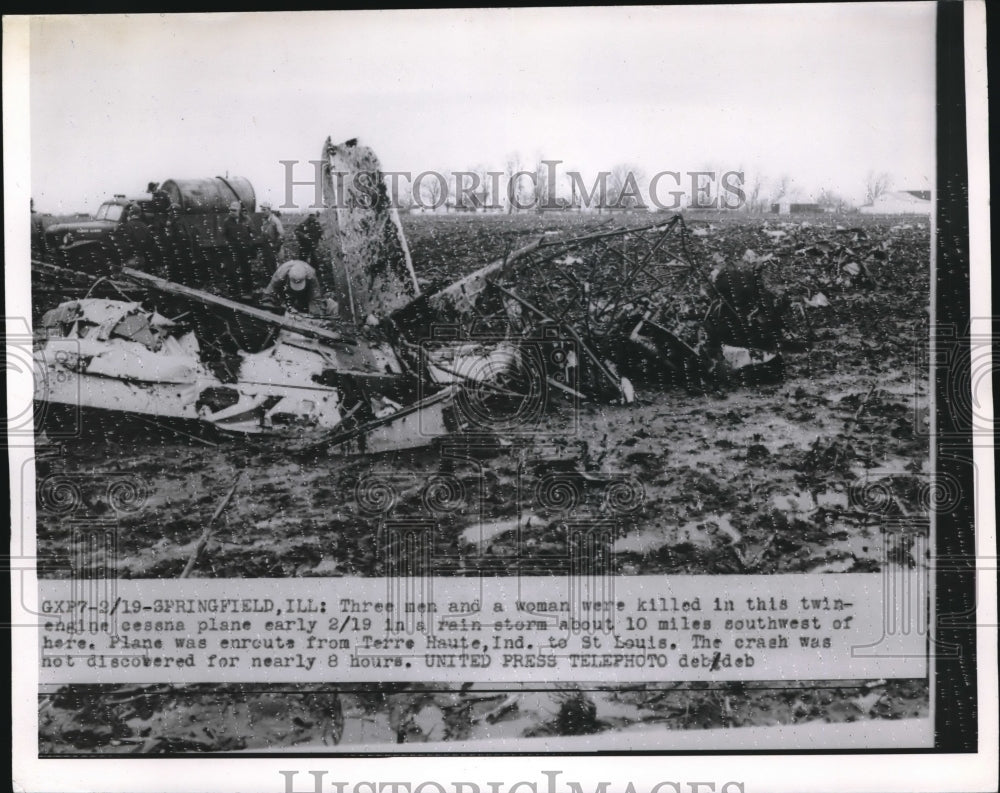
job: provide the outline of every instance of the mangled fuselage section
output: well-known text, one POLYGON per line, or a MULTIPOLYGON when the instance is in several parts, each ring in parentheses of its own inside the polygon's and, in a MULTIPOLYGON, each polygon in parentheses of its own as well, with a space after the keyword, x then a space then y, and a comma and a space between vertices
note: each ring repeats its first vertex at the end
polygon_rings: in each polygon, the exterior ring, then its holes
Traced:
POLYGON ((332 350, 324 349, 313 340, 282 331, 268 349, 255 353, 240 352, 236 357, 235 377, 222 379, 203 362, 201 345, 193 329, 129 302, 91 298, 65 303, 43 316, 43 337, 36 351, 36 400, 70 409, 113 411, 152 419, 209 424, 221 430, 254 434, 304 428, 331 431, 341 423, 343 404, 339 389, 319 384, 324 371, 336 365, 332 350))
MULTIPOLYGON (((453 407, 461 384, 488 379, 514 364, 511 350, 487 351, 469 346, 429 354, 426 360, 427 381, 420 382, 406 370, 390 344, 362 337, 332 341, 278 327, 270 344, 258 351, 235 350, 223 364, 211 352, 212 342, 200 339, 193 325, 182 319, 174 321, 135 302, 97 298, 65 302, 43 316, 35 351, 35 399, 44 408, 38 412, 50 420, 78 423, 79 414, 103 415, 117 425, 123 417, 175 429, 200 427, 229 434, 300 437, 318 442, 341 453, 373 452, 422 446, 463 426, 453 407)), ((105 429, 107 422, 98 420, 94 425, 105 429)))
POLYGON ((681 385, 694 389, 716 388, 753 379, 772 379, 781 376, 781 350, 789 348, 784 316, 788 306, 765 286, 760 271, 731 265, 710 273, 699 267, 688 254, 687 230, 680 215, 646 227, 615 229, 572 239, 539 240, 489 264, 426 298, 426 308, 439 322, 447 319, 478 332, 524 339, 542 335, 565 340, 576 352, 576 376, 581 395, 600 401, 632 402, 634 378, 644 386, 681 385))

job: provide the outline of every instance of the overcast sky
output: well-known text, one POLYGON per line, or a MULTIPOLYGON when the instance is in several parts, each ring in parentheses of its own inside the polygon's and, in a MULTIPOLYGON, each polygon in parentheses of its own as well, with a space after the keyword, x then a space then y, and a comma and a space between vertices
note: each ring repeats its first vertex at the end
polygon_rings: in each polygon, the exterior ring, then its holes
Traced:
MULTIPOLYGON (((260 200, 284 201, 282 160, 300 160, 303 180, 328 135, 336 142, 356 136, 376 149, 385 170, 461 169, 483 163, 502 169, 506 153, 517 150, 529 159, 542 155, 589 174, 622 162, 635 162, 646 172, 741 168, 772 178, 789 173, 805 197, 825 186, 860 201, 868 170, 889 171, 897 188, 931 189, 934 176, 934 3, 879 4, 543 9, 38 17, 32 25, 30 102, 32 195, 41 211, 92 210, 111 193, 140 191, 150 181, 231 173, 250 177, 260 200)), ((295 192, 297 203, 311 200, 307 189, 295 192)))

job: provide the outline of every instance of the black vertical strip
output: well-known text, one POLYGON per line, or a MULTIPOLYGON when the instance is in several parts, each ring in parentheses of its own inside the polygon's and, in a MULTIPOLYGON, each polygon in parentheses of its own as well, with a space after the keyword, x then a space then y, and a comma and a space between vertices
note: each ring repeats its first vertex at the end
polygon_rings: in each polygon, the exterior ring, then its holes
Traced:
POLYGON ((935 746, 938 751, 953 753, 977 751, 975 560, 975 539, 971 432, 974 428, 971 400, 960 393, 969 386, 972 361, 969 322, 970 280, 963 3, 944 1, 937 5, 937 180, 936 293, 934 379, 937 404, 937 476, 958 485, 963 498, 954 510, 939 510, 936 516, 936 629, 929 647, 935 683, 935 746))

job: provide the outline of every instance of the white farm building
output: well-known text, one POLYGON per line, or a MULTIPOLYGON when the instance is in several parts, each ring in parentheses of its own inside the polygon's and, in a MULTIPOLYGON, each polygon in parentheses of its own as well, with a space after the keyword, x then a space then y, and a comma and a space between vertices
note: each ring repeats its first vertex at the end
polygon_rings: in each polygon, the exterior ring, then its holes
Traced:
POLYGON ((932 206, 929 191, 893 191, 885 193, 877 198, 871 203, 859 207, 859 212, 867 214, 930 214, 932 206))

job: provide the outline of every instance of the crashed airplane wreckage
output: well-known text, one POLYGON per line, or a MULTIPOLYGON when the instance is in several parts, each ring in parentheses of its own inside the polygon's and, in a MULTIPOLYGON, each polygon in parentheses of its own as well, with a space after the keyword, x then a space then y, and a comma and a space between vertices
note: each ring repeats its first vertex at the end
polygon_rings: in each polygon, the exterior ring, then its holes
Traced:
POLYGON ((636 398, 632 382, 717 387, 739 373, 780 374, 780 350, 789 343, 784 320, 790 306, 764 288, 759 271, 728 267, 710 276, 694 264, 688 252, 687 230, 680 216, 640 228, 617 228, 567 240, 545 235, 435 292, 421 294, 399 218, 389 199, 374 152, 354 141, 324 146, 326 210, 319 214, 331 271, 321 274, 342 307, 338 320, 274 313, 125 267, 114 278, 95 281, 84 297, 61 304, 43 315, 35 354, 37 399, 46 418, 87 410, 131 416, 145 423, 191 426, 247 435, 296 435, 344 453, 405 449, 454 433, 502 434, 504 419, 550 403, 546 395, 627 404, 636 398), (358 180, 333 175, 374 174, 363 193, 358 180), (141 302, 127 298, 132 288, 145 293, 141 302), (111 285, 114 297, 100 296, 111 285))

